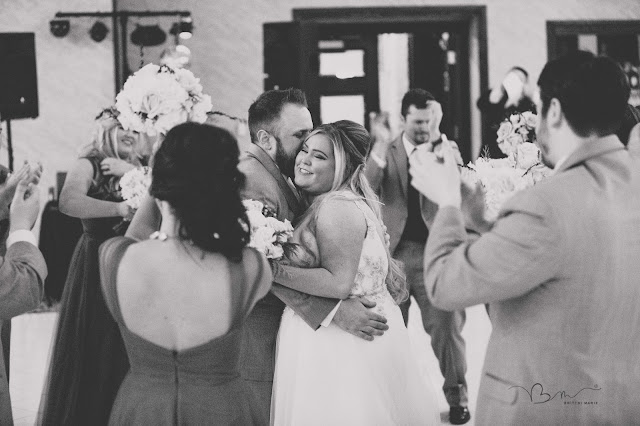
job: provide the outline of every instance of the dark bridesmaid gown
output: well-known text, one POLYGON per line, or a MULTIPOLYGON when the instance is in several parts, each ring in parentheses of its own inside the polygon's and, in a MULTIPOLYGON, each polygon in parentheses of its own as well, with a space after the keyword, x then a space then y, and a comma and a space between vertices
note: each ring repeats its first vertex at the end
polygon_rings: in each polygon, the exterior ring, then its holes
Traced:
MULTIPOLYGON (((58 324, 45 389, 42 397, 39 423, 46 425, 103 425, 107 424, 114 399, 129 366, 125 349, 118 327, 107 309, 100 286, 98 251, 101 244, 108 239, 124 232, 126 228, 118 225, 122 223, 122 217, 83 219, 82 224, 84 232, 76 246, 70 265, 61 300, 58 324)), ((108 189, 107 178, 100 173, 101 156, 86 157, 93 165, 94 179, 87 195, 93 198, 117 202, 122 201, 118 192, 108 189)))

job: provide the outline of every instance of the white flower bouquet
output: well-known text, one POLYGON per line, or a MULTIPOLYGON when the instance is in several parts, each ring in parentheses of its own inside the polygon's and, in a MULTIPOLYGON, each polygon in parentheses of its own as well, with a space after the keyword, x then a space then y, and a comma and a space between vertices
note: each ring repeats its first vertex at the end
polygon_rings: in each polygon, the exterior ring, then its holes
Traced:
POLYGON ((470 163, 463 169, 462 176, 463 182, 473 188, 479 181, 485 191, 485 200, 486 204, 485 219, 492 221, 496 219, 499 211, 506 200, 518 191, 532 186, 550 174, 551 170, 543 165, 540 160, 540 151, 534 143, 537 116, 531 112, 525 112, 512 115, 502 123, 498 131, 498 146, 508 157, 502 159, 478 158, 475 163, 470 163))
POLYGON ((278 220, 273 213, 262 202, 250 199, 243 201, 249 222, 250 228, 250 241, 249 246, 254 248, 264 254, 269 259, 277 260, 283 257, 285 250, 285 245, 293 235, 293 227, 289 221, 285 219, 284 222, 278 220))
POLYGON ((145 166, 132 169, 124 174, 120 179, 119 183, 121 190, 121 196, 132 209, 138 209, 142 200, 147 193, 151 184, 151 169, 145 166))
POLYGON ((116 97, 116 108, 119 112, 118 119, 126 131, 130 129, 153 136, 157 134, 163 135, 175 125, 188 121, 203 123, 207 117, 207 112, 211 110, 212 104, 210 96, 203 94, 202 87, 191 71, 184 69, 173 69, 166 65, 159 66, 154 64, 148 64, 129 77, 125 83, 123 89, 116 97))

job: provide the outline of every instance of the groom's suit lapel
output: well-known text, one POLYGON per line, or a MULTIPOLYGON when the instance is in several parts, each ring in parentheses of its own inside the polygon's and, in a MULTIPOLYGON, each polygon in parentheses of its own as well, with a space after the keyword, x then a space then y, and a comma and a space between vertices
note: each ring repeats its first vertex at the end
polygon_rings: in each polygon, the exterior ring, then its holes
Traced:
POLYGON ((284 178, 280 170, 275 163, 263 149, 253 143, 247 150, 247 155, 248 155, 254 158, 263 165, 263 166, 275 180, 281 192, 284 196, 290 209, 297 216, 302 213, 302 207, 298 198, 284 178))

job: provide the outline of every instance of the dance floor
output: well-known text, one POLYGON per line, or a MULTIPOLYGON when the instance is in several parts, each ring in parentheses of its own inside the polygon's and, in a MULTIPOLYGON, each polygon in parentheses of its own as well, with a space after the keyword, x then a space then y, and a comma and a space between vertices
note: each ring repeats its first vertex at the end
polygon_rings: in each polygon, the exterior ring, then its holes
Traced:
MULTIPOLYGON (((31 425, 35 424, 51 344, 51 340, 57 316, 56 312, 48 312, 22 315, 12 320, 10 390, 12 402, 15 425, 31 425)), ((470 407, 472 414, 472 419, 469 425, 473 425, 476 399, 484 356, 491 328, 484 306, 475 306, 467 310, 467 319, 463 334, 467 344, 467 353, 468 367, 467 378, 469 389, 470 407)), ((437 361, 431 349, 429 336, 423 331, 417 306, 413 302, 410 312, 409 330, 414 351, 420 362, 420 366, 427 372, 438 392, 442 422, 447 424, 448 407, 441 389, 443 378, 439 370, 437 361)))

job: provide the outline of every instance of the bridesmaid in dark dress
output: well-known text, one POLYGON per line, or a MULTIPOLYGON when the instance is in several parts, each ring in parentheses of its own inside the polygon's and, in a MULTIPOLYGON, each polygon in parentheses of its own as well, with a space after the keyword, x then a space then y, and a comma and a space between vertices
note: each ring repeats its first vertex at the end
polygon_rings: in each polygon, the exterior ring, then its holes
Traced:
POLYGON ((85 149, 67 177, 60 195, 60 212, 81 219, 84 231, 74 251, 60 304, 59 320, 52 351, 48 377, 41 402, 41 423, 47 425, 101 425, 107 423, 114 398, 128 367, 128 362, 119 331, 104 302, 100 288, 98 264, 98 249, 101 243, 116 235, 116 230, 123 234, 126 229, 122 224, 133 216, 133 211, 120 197, 118 181, 125 172, 145 163, 144 154, 147 150, 142 144, 146 142, 137 133, 123 130, 112 110, 105 110, 97 119, 97 130, 92 142, 85 149))
MULTIPOLYGON (((238 193, 244 177, 237 169, 239 152, 235 138, 225 130, 204 124, 184 123, 171 129, 154 157, 150 193, 158 205, 162 216, 160 229, 150 239, 137 242, 126 237, 116 237, 104 243, 100 250, 100 269, 105 300, 121 331, 131 365, 114 404, 109 423, 113 425, 204 425, 249 425, 238 366, 242 324, 255 303, 267 294, 271 285, 271 272, 265 257, 246 245, 249 239, 246 214, 238 193)), ((145 222, 145 210, 141 208, 132 227, 145 222)))

